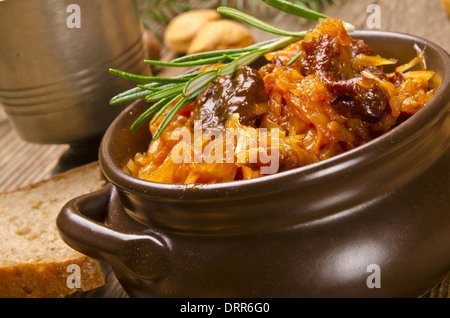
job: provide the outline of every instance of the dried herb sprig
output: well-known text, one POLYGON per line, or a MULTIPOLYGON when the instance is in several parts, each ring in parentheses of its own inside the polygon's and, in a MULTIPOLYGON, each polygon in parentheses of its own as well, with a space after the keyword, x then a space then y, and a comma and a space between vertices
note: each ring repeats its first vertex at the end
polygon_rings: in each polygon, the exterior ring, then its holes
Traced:
MULTIPOLYGON (((131 129, 135 129, 152 117, 155 122, 160 116, 164 116, 152 139, 158 138, 179 110, 191 103, 205 90, 206 86, 216 78, 232 74, 244 66, 249 65, 266 54, 282 48, 305 37, 307 31, 295 32, 281 29, 240 11, 229 7, 218 7, 218 12, 241 21, 262 30, 282 37, 255 44, 242 49, 223 50, 201 53, 180 57, 168 62, 153 60, 144 60, 146 64, 168 67, 200 67, 223 63, 218 69, 186 74, 171 78, 155 77, 137 75, 113 69, 109 69, 112 73, 141 83, 134 88, 117 95, 111 99, 110 104, 118 104, 144 98, 148 102, 154 103, 133 123, 131 129)), ((327 18, 322 14, 284 0, 262 0, 269 5, 297 16, 316 21, 321 18, 327 18)), ((348 32, 354 30, 352 25, 346 23, 345 26, 348 32)))

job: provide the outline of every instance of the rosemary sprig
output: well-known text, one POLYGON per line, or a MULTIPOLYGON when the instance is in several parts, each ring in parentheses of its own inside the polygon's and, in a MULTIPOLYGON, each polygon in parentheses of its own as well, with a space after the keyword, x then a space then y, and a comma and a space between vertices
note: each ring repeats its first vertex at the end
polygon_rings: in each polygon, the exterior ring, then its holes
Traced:
MULTIPOLYGON (((134 88, 117 95, 111 99, 110 104, 118 104, 144 98, 148 102, 154 103, 133 123, 130 129, 134 130, 149 119, 153 117, 152 123, 164 116, 152 138, 157 139, 179 110, 191 103, 205 90, 206 86, 218 77, 230 75, 244 66, 249 65, 266 54, 275 51, 304 38, 306 31, 296 32, 281 29, 236 9, 225 7, 218 7, 218 12, 241 21, 262 30, 282 37, 255 44, 242 49, 223 50, 201 53, 177 58, 169 62, 150 60, 144 60, 146 64, 170 67, 199 67, 222 63, 223 65, 213 70, 200 71, 171 78, 144 76, 133 74, 113 69, 109 69, 112 73, 141 83, 134 88)), ((315 21, 326 16, 305 7, 283 0, 262 0, 269 5, 294 15, 315 21)), ((354 30, 352 25, 344 23, 348 32, 354 30)), ((296 56, 289 62, 292 63, 300 56, 296 56)))

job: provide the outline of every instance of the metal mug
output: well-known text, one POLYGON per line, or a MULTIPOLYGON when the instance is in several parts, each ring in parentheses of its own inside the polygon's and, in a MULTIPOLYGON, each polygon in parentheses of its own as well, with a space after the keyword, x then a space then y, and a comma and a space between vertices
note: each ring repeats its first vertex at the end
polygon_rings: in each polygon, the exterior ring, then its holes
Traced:
POLYGON ((151 72, 144 62, 145 52, 142 37, 142 25, 136 3, 132 0, 2 0, 0 4, 0 101, 10 121, 22 139, 33 143, 52 144, 69 144, 101 137, 106 129, 123 107, 109 105, 109 99, 124 90, 130 88, 131 82, 110 73, 109 67, 139 74, 151 72))

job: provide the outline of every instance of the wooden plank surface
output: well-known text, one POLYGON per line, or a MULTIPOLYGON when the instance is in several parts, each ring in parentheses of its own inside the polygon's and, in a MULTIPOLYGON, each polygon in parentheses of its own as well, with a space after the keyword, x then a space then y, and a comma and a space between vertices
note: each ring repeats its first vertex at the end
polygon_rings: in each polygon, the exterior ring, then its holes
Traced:
MULTIPOLYGON (((369 5, 378 5, 380 10, 380 24, 378 30, 394 31, 411 34, 425 38, 434 42, 450 52, 450 19, 443 10, 439 0, 344 0, 339 4, 334 4, 323 13, 351 23, 358 29, 372 29, 368 20, 371 14, 368 10, 369 5)), ((68 145, 42 145, 32 144, 21 140, 8 121, 6 116, 1 109, 0 114, 0 192, 13 190, 41 180, 50 176, 61 155, 68 149, 68 145)), ((93 291, 82 293, 76 293, 71 297, 127 297, 126 293, 121 287, 110 270, 107 266, 106 285, 93 291)), ((424 297, 435 298, 450 298, 449 285, 449 278, 445 278, 443 282, 424 295, 424 297)), ((301 24, 297 18, 289 16, 277 23, 281 27, 294 30, 311 28, 313 24, 301 24)), ((274 15, 273 11, 267 10, 262 6, 258 11, 257 16, 270 22, 274 15)), ((264 40, 270 36, 257 30, 251 29, 256 41, 264 40)), ((163 58, 170 59, 172 52, 164 50, 165 54, 163 58)))
MULTIPOLYGON (((328 10, 324 11, 325 14, 353 24, 357 30, 372 30, 391 31, 411 34, 425 38, 443 47, 446 51, 450 52, 450 19, 442 7, 439 0, 342 0, 341 4, 332 5, 328 10), (373 11, 368 10, 374 5, 377 5, 380 11, 379 27, 371 24, 371 18, 373 11)), ((286 16, 279 22, 275 25, 287 29, 294 30, 298 29, 303 30, 314 26, 314 22, 303 25, 298 23, 296 18, 291 16, 286 16)), ((269 22, 273 19, 274 13, 270 10, 266 10, 262 7, 259 11, 260 17, 269 22)), ((257 40, 264 40, 268 35, 259 31, 255 32, 257 40)))

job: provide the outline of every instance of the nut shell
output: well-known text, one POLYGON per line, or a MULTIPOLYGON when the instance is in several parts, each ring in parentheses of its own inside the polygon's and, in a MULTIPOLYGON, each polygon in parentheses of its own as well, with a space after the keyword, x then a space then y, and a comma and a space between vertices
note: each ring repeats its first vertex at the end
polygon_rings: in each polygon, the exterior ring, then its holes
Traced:
POLYGON ((219 20, 221 17, 217 11, 212 9, 206 9, 202 10, 196 10, 188 11, 179 15, 172 19, 167 28, 164 35, 164 45, 178 53, 186 53, 187 50, 192 40, 203 27, 208 23, 212 21, 219 20))
POLYGON ((192 41, 187 51, 187 54, 192 54, 209 51, 228 49, 242 48, 254 44, 255 41, 249 31, 239 23, 231 20, 217 20, 219 21, 214 21, 207 24, 201 29, 192 41))

